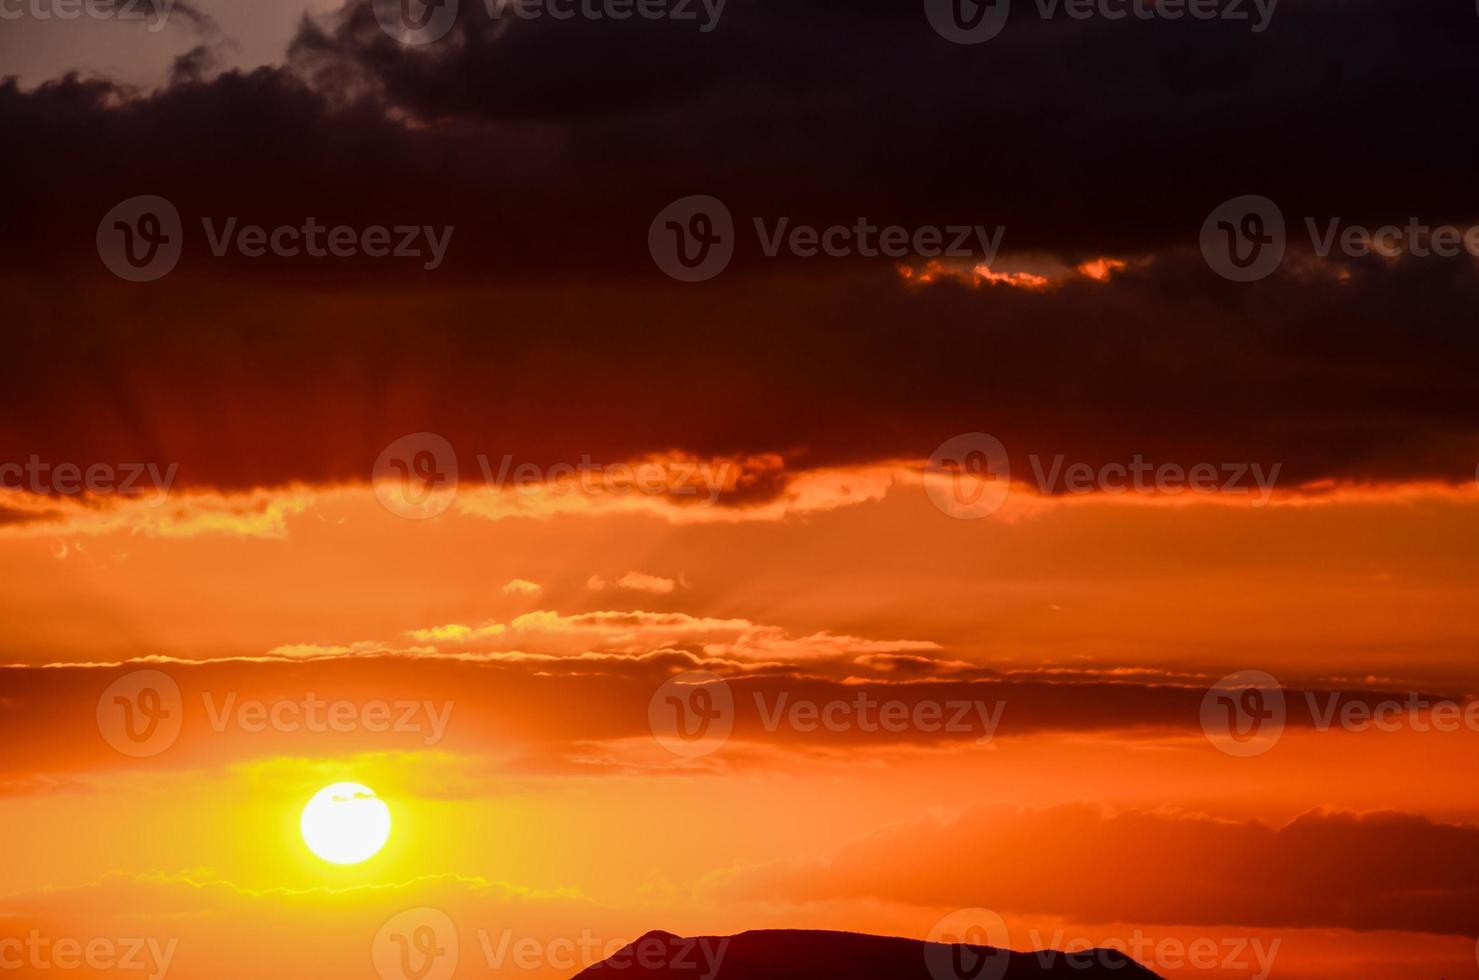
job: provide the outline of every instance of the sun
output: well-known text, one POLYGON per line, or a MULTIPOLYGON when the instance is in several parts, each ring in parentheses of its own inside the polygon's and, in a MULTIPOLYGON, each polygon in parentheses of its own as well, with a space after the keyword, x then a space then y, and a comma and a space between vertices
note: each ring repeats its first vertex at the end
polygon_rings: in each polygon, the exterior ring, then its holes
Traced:
POLYGON ((301 834, 309 850, 326 861, 343 865, 361 863, 378 853, 388 840, 391 824, 390 810, 372 789, 358 783, 340 782, 326 787, 315 794, 304 807, 300 821, 301 834))

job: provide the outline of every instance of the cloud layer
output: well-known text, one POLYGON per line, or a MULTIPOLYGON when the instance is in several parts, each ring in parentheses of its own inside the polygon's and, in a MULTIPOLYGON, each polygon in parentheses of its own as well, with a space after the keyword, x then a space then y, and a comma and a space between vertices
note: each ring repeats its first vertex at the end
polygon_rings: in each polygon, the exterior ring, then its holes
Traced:
MULTIPOLYGON (((1226 23, 1042 20, 1025 7, 985 50, 948 44, 908 4, 734 1, 714 32, 672 23, 493 21, 468 3, 453 34, 438 45, 408 49, 388 38, 362 2, 302 26, 284 66, 214 76, 184 65, 169 86, 145 95, 79 76, 28 89, 0 84, 0 126, 12 139, 0 178, 27 191, 10 211, 0 309, 11 327, 0 387, 0 459, 179 463, 179 486, 226 488, 365 480, 379 451, 406 432, 441 432, 461 454, 512 453, 520 461, 628 460, 677 450, 708 458, 775 454, 795 469, 925 457, 948 436, 973 430, 996 434, 1025 472, 1029 452, 1087 462, 1282 463, 1284 481, 1469 481, 1479 449, 1467 367, 1479 350, 1465 314, 1478 300, 1473 259, 1310 259, 1305 245, 1279 275, 1245 286, 1218 279, 1195 251, 1201 220, 1224 197, 1255 191, 1281 202, 1297 241, 1304 215, 1353 221, 1465 221, 1474 137, 1462 126, 1479 25, 1466 8, 1424 0, 1394 16, 1369 0, 1288 7, 1259 35, 1226 23), (891 259, 765 257, 752 223, 853 224, 863 216, 880 223, 1005 226, 1000 266, 1046 272, 1050 285, 1036 290, 969 278, 906 281, 891 259), (444 265, 433 272, 402 260, 213 257, 200 222, 456 225, 444 265), (689 286, 665 278, 646 251, 647 225, 668 201, 694 192, 724 199, 742 231, 734 266, 717 280, 689 286), (98 220, 120 199, 162 193, 180 209, 188 238, 181 266, 159 283, 125 284, 109 278, 93 249, 98 220), (1105 254, 1129 261, 1092 279, 1072 267, 1105 254), (1351 145, 1374 131, 1394 153, 1351 145)), ((789 478, 777 471, 758 490, 775 493, 789 478)))

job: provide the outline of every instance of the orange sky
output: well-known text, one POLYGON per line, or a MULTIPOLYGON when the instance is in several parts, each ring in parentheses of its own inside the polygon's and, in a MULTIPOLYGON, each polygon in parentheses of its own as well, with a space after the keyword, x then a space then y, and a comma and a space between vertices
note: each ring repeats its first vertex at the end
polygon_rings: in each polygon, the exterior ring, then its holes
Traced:
POLYGON ((0 187, 6 187, 0 273, 0 977, 145 976, 155 980, 567 978, 651 930, 718 938, 753 929, 814 928, 1039 950, 1113 946, 1174 980, 1479 980, 1479 403, 1473 396, 1479 273, 1470 95, 1479 85, 1469 6, 1445 0, 1209 3, 730 0, 0 0, 0 187), (1379 138, 1381 167, 1352 162, 1379 138), (329 860, 369 840, 363 862, 329 860))
POLYGON ((1320 977, 1347 961, 1395 978, 1476 973, 1467 915, 1479 845, 1479 790, 1465 778, 1479 732, 1318 730, 1301 691, 1358 698, 1413 691, 1468 700, 1479 499, 1460 491, 1396 490, 1308 499, 1289 494, 1260 509, 1223 498, 1044 501, 1021 489, 989 520, 953 520, 931 504, 910 465, 893 472, 844 474, 827 499, 726 519, 675 518, 663 501, 614 512, 599 500, 523 501, 554 516, 505 516, 472 491, 428 521, 391 514, 366 486, 170 498, 168 516, 129 509, 0 531, 0 646, 10 652, 1 715, 11 752, 0 776, 0 830, 15 846, 0 881, 7 934, 175 940, 171 976, 365 975, 381 924, 406 909, 437 908, 456 924, 461 977, 483 975, 522 941, 518 976, 569 977, 582 956, 650 929, 720 935, 757 927, 810 926, 923 936, 954 909, 984 907, 1003 917, 1012 946, 1123 943, 1166 976, 1253 976, 1320 977), (297 834, 297 812, 318 787, 343 779, 372 785, 393 811, 391 843, 367 863, 340 869, 311 856, 297 834), (1273 749, 1250 759, 1223 754, 1203 735, 1198 705, 1216 679, 1247 668, 1274 673, 1289 691, 1291 724, 1273 749), (730 741, 695 759, 670 753, 649 725, 649 700, 670 675, 697 669, 726 678, 739 707, 730 741), (161 670, 178 688, 183 727, 159 752, 131 758, 109 747, 97 707, 103 689, 138 670, 161 670), (829 730, 787 713, 795 702, 852 704, 980 704, 966 731, 915 724, 868 732, 853 713, 829 730), (310 701, 343 709, 339 730, 307 721, 310 701))

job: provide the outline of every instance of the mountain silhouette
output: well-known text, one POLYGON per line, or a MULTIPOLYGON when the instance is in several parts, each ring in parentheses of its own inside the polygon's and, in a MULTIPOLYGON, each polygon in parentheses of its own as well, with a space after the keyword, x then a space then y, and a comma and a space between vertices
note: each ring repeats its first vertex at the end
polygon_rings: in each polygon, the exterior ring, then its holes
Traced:
POLYGON ((729 937, 681 937, 657 930, 644 936, 607 959, 579 973, 574 980, 814 980, 840 978, 851 980, 1126 980, 1158 980, 1156 975, 1115 950, 1015 952, 986 946, 954 945, 840 932, 793 930, 756 930, 729 937))

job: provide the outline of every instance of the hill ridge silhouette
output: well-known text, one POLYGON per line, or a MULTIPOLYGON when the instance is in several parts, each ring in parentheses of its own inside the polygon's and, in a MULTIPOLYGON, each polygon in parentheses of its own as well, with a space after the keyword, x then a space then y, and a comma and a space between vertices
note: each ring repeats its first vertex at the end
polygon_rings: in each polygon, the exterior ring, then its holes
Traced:
POLYGON ((1022 952, 968 944, 950 945, 914 939, 843 931, 796 929, 754 929, 727 936, 681 936, 661 930, 651 930, 604 961, 581 972, 572 980, 815 980, 822 977, 855 980, 1094 980, 1113 977, 1123 980, 1159 980, 1157 975, 1120 952, 1106 948, 1069 952, 1054 950, 1022 952))

